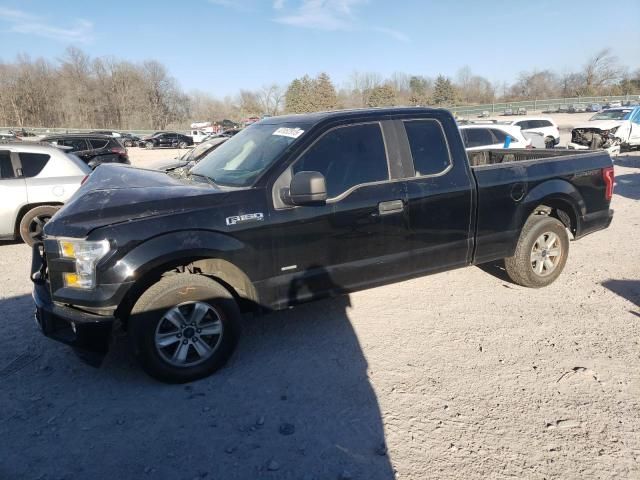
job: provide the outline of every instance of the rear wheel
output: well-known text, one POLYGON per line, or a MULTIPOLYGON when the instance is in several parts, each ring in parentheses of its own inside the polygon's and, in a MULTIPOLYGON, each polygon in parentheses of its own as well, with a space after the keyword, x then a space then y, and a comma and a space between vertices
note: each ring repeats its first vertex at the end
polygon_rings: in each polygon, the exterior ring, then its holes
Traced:
POLYGON ((188 146, 187 142, 183 141, 181 141, 178 146, 181 149, 186 149, 188 146))
POLYGON ((146 372, 156 379, 171 383, 185 383, 208 376, 223 366, 235 349, 241 328, 241 314, 233 297, 222 285, 202 275, 188 274, 178 274, 165 277, 145 291, 135 304, 130 316, 130 333, 134 352, 146 372))
POLYGON ((59 209, 61 207, 51 206, 38 206, 28 211, 21 220, 19 228, 21 238, 27 245, 32 246, 36 241, 40 241, 42 239, 44 226, 59 209))
POLYGON ((505 259, 505 265, 508 275, 514 282, 527 287, 538 288, 549 285, 560 275, 566 263, 569 251, 569 239, 564 225, 557 219, 544 215, 534 215, 528 219, 523 228, 518 242, 514 256, 505 259))
POLYGON ((549 136, 544 139, 545 144, 545 148, 554 148, 555 146, 555 141, 554 137, 549 136))
POLYGON ((148 149, 153 149, 154 147, 154 146, 153 142, 147 141, 149 142, 145 142, 145 148, 148 149))

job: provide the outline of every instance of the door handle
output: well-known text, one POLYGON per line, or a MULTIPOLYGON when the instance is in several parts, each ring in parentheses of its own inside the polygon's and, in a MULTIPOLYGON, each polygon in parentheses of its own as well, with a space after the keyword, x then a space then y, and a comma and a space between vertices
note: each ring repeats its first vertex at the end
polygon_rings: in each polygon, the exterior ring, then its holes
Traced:
POLYGON ((391 201, 380 202, 378 205, 378 213, 381 215, 386 215, 395 213, 402 212, 404 208, 404 202, 401 200, 393 200, 391 201))

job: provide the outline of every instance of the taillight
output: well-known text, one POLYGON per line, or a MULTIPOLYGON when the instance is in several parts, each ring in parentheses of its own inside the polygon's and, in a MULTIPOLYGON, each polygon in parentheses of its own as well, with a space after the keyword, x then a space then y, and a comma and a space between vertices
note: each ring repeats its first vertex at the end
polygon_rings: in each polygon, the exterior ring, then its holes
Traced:
POLYGON ((90 175, 86 175, 81 181, 81 185, 82 185, 88 180, 89 176, 90 175))
POLYGON ((122 148, 113 148, 112 147, 111 152, 114 153, 121 155, 126 155, 127 153, 126 149, 122 148))
POLYGON ((602 174, 606 189, 605 190, 605 200, 611 200, 612 198, 614 186, 614 167, 607 167, 602 169, 602 174))

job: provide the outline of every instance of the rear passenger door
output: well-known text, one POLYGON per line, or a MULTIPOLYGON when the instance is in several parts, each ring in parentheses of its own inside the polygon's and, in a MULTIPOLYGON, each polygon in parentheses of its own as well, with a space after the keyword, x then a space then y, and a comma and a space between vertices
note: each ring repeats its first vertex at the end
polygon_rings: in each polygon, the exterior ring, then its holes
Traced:
MULTIPOLYGON (((412 169, 406 183, 407 187, 407 204, 406 209, 409 222, 409 236, 406 242, 412 252, 411 267, 415 273, 451 268, 468 264, 471 260, 473 244, 474 202, 472 183, 466 157, 463 150, 454 159, 442 123, 437 119, 402 120, 406 138, 412 169)), ((478 130, 468 128, 467 133, 478 130)))
POLYGON ((463 130, 463 137, 465 141, 465 146, 469 151, 493 148, 502 148, 503 145, 494 143, 497 142, 488 128, 468 128, 463 130))
POLYGON ((13 157, 10 151, 6 150, 0 150, 0 237, 13 237, 16 225, 16 217, 18 212, 22 206, 28 203, 27 196, 27 192, 24 178, 21 178, 17 158, 13 157))
MULTIPOLYGON (((323 133, 306 149, 280 177, 276 184, 300 171, 316 171, 325 175, 328 199, 326 205, 292 207, 274 202, 274 209, 271 215, 271 228, 274 241, 275 269, 273 281, 278 286, 280 304, 288 304, 341 291, 361 288, 406 274, 410 261, 410 251, 406 240, 409 233, 407 215, 405 209, 406 198, 405 183, 396 179, 399 175, 390 169, 386 147, 393 146, 394 140, 383 133, 383 122, 376 121, 338 126, 323 133)), ((274 185, 274 196, 279 191, 274 185)))

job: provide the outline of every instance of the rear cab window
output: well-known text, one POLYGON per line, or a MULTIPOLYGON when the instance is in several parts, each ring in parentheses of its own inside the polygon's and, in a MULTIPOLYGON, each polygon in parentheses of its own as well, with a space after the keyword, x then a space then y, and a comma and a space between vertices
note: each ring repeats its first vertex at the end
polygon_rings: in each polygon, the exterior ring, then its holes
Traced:
POLYGON ((447 142, 444 132, 441 125, 437 120, 426 119, 424 120, 413 120, 403 121, 409 144, 414 166, 416 176, 427 176, 440 174, 444 172, 452 165, 447 142))

